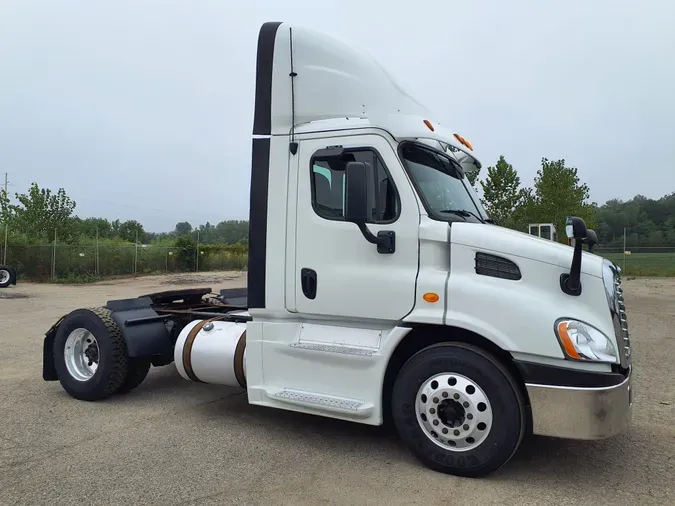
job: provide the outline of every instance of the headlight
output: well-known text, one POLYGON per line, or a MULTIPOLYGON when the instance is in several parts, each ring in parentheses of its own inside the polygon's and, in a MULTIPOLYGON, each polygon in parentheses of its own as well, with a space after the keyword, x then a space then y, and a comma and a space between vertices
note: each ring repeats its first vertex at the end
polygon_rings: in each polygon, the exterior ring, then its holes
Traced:
POLYGON ((598 330, 584 323, 570 319, 561 319, 556 322, 556 334, 560 342, 565 355, 570 359, 595 362, 618 363, 618 356, 614 345, 611 339, 598 330))

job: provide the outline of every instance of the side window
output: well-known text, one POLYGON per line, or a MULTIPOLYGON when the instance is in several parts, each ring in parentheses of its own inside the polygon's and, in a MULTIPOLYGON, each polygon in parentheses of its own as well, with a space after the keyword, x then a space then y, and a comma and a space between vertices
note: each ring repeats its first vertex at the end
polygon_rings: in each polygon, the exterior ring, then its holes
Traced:
POLYGON ((550 240, 551 240, 551 229, 550 225, 542 225, 540 229, 542 231, 541 232, 540 236, 545 239, 550 240))
POLYGON ((371 213, 368 223, 389 223, 395 221, 399 214, 399 199, 391 177, 384 163, 373 149, 366 148, 348 149, 340 156, 321 157, 318 153, 310 160, 310 168, 312 205, 316 213, 323 218, 331 220, 344 220, 345 186, 345 167, 347 162, 351 161, 366 162, 368 169, 368 186, 367 191, 369 206, 371 213))

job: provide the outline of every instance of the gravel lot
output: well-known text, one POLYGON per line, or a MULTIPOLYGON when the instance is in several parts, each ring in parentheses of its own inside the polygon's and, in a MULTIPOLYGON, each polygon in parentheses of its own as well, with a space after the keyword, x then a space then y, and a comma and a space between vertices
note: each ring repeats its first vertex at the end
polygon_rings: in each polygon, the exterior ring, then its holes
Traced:
POLYGON ((0 504, 338 504, 447 504, 554 505, 591 503, 602 504, 675 504, 675 279, 626 280, 626 300, 633 341, 635 372, 635 410, 632 427, 625 435, 599 442, 578 442, 535 437, 526 441, 514 459, 498 473, 481 480, 460 479, 428 471, 382 429, 247 405, 246 397, 237 390, 188 382, 179 376, 173 365, 152 370, 145 382, 130 394, 99 403, 79 402, 67 396, 58 383, 41 381, 43 333, 62 315, 75 308, 103 304, 106 300, 184 286, 209 286, 214 289, 245 285, 243 274, 207 273, 104 282, 87 286, 22 284, 0 291, 0 504))

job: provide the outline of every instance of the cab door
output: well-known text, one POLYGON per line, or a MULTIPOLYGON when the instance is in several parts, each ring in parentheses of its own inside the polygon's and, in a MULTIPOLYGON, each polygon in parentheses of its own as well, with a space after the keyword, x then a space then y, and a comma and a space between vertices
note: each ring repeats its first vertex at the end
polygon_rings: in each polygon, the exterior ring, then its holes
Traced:
POLYGON ((415 287, 418 268, 418 242, 420 211, 413 190, 391 145, 381 136, 371 134, 336 138, 304 140, 300 142, 298 154, 297 190, 295 288, 295 310, 309 317, 313 315, 342 319, 400 320, 412 310, 415 303, 415 287), (378 252, 378 247, 366 240, 357 225, 344 221, 345 190, 345 166, 347 161, 366 162, 368 177, 367 191, 370 217, 366 225, 375 236, 380 231, 391 231, 395 237, 394 252, 378 252))

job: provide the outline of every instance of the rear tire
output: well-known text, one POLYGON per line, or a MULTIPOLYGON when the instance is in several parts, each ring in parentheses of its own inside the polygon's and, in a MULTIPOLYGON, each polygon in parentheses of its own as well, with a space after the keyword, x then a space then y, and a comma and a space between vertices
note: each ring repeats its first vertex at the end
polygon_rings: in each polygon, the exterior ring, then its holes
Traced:
POLYGON ((68 394, 79 400, 92 401, 102 400, 116 393, 124 384, 129 374, 130 361, 124 336, 111 317, 111 312, 104 308, 75 310, 67 316, 59 326, 54 341, 54 364, 61 385, 68 394))
POLYGON ((0 288, 6 288, 10 286, 15 278, 15 274, 13 270, 9 266, 0 265, 0 288))
POLYGON ((140 358, 135 359, 130 359, 127 376, 124 382, 117 392, 121 394, 129 392, 139 386, 147 376, 151 365, 150 359, 140 358))
POLYGON ((401 369, 395 381, 392 396, 392 414, 399 436, 416 457, 429 468, 443 473, 466 477, 482 477, 495 471, 511 460, 523 438, 527 422, 524 398, 516 382, 498 360, 480 348, 462 343, 443 343, 429 347, 414 355, 401 369))

